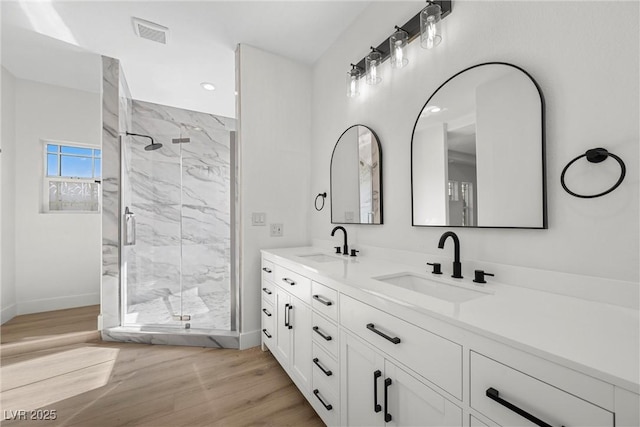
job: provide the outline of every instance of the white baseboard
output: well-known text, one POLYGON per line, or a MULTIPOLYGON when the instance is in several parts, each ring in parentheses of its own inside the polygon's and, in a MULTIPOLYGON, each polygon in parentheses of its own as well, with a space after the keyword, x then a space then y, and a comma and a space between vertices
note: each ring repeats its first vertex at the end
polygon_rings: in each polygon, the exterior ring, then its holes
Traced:
POLYGON ((7 306, 8 307, 3 307, 0 312, 0 324, 3 324, 10 320, 17 315, 17 307, 16 303, 14 303, 7 306))
POLYGON ((260 329, 255 331, 245 332, 240 334, 239 349, 243 350, 257 346, 261 344, 260 329))
POLYGON ((18 301, 17 306, 17 314, 21 315, 24 314, 36 313, 49 311, 100 304, 100 297, 99 293, 90 293, 92 294, 73 295, 60 297, 39 299, 24 301, 18 301))

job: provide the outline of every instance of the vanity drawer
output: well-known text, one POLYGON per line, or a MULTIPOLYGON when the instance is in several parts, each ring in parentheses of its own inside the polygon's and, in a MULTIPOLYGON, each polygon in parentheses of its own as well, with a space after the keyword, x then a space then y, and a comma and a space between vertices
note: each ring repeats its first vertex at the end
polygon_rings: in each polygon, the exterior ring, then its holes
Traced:
POLYGON ((275 311, 272 304, 268 303, 264 298, 262 301, 261 313, 262 325, 262 342, 270 348, 274 339, 275 327, 275 311))
POLYGON ((515 369, 475 352, 470 351, 470 406, 498 424, 505 426, 528 424, 525 418, 515 411, 521 410, 550 425, 565 426, 575 425, 586 426, 614 426, 614 414, 602 408, 515 369), (509 405, 513 405, 510 410, 509 405))
POLYGON ((263 279, 262 284, 261 291, 263 299, 272 304, 274 304, 274 284, 271 282, 264 280, 263 279))
POLYGON ((315 343, 313 343, 312 355, 313 369, 313 387, 322 386, 336 396, 339 394, 339 376, 338 378, 339 369, 338 362, 332 357, 325 350, 315 343))
POLYGON ((316 388, 315 384, 309 397, 311 403, 316 412, 327 426, 335 426, 339 425, 339 403, 340 405, 339 398, 321 385, 316 388))
POLYGON ((263 281, 267 281, 274 282, 274 274, 275 276, 274 268, 274 264, 270 261, 263 259, 262 260, 262 277, 263 281))
POLYGON ((275 283, 304 302, 310 305, 311 284, 311 280, 299 274, 278 265, 276 265, 274 270, 275 274, 275 283))
POLYGON ((311 333, 313 342, 325 349, 332 355, 337 358, 339 353, 338 340, 338 328, 334 323, 326 319, 314 311, 312 314, 312 329, 311 333))
POLYGON ((455 343, 345 295, 341 295, 340 312, 341 324, 389 355, 460 400, 462 399, 462 347, 455 343))
POLYGON ((321 313, 330 319, 337 322, 338 318, 338 292, 320 283, 313 281, 312 284, 312 305, 313 309, 321 313))

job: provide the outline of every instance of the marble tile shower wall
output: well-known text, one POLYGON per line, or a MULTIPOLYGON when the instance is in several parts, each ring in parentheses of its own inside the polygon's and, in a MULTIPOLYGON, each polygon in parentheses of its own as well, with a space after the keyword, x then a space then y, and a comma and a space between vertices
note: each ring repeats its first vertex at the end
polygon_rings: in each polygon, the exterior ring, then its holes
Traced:
POLYGON ((230 130, 235 129, 235 120, 136 100, 132 104, 132 121, 131 132, 149 135, 164 146, 154 151, 143 150, 149 141, 144 138, 132 137, 126 140, 123 152, 125 172, 123 179, 124 202, 137 216, 136 246, 126 246, 123 254, 126 267, 127 293, 126 322, 138 324, 177 324, 172 318, 173 314, 191 314, 191 328, 230 329, 231 231, 231 161, 230 130), (172 138, 189 137, 190 143, 174 144, 172 138))

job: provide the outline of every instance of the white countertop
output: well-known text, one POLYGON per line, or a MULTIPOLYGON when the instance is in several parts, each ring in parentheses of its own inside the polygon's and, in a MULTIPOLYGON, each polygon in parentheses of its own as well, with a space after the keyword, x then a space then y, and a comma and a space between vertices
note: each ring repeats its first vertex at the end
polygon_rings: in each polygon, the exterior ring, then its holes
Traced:
MULTIPOLYGON (((491 293, 485 296, 460 303, 448 302, 373 279, 375 277, 404 272, 414 273, 428 278, 432 276, 419 266, 384 261, 363 256, 349 257, 331 254, 316 247, 302 247, 262 250, 267 257, 277 262, 290 263, 304 267, 308 272, 307 276, 318 281, 325 277, 345 285, 340 291, 347 293, 350 288, 439 319, 487 337, 562 364, 568 367, 640 394, 640 325, 639 312, 633 309, 520 287, 502 284, 487 277, 488 283, 481 288, 491 293), (340 258, 330 262, 315 262, 299 255, 320 253, 340 258)), ((453 279, 445 275, 433 276, 434 280, 477 289, 471 278, 453 279)))

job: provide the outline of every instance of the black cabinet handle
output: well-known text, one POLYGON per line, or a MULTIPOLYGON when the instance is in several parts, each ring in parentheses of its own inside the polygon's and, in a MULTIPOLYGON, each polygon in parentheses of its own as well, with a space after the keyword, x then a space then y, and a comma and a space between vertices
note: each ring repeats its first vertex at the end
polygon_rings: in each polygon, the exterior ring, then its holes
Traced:
POLYGON ((269 289, 265 287, 261 289, 264 290, 262 291, 269 295, 273 294, 271 293, 273 292, 269 290, 269 289))
POLYGON ((391 337, 380 331, 376 329, 374 323, 370 323, 366 325, 367 329, 379 335, 394 344, 399 344, 402 340, 398 337, 391 337))
POLYGON ((384 405, 385 417, 384 415, 385 422, 389 422, 393 419, 391 415, 388 411, 389 410, 388 403, 388 389, 391 384, 392 384, 392 380, 390 378, 386 378, 388 379, 385 379, 384 398, 384 405))
POLYGON ((273 316, 272 315, 266 308, 263 308, 262 310, 264 314, 265 314, 269 317, 273 316))
POLYGON ((272 336, 268 333, 267 329, 264 329, 262 330, 263 332, 267 337, 268 338, 272 338, 272 336))
POLYGON ((314 357, 313 362, 326 376, 330 376, 332 375, 332 371, 331 370, 327 370, 319 363, 319 359, 314 357))
POLYGON ((284 325, 285 327, 289 327, 289 304, 287 303, 284 308, 284 325))
POLYGON ((287 278, 284 278, 281 280, 288 284, 292 286, 296 284, 296 282, 291 279, 287 278))
POLYGON ((287 308, 288 314, 288 329, 292 329, 293 328, 291 320, 291 311, 293 307, 293 305, 292 304, 288 304, 288 310, 287 308))
POLYGON ((267 273, 272 273, 272 270, 266 267, 264 267, 261 269, 267 273))
POLYGON ((486 391, 486 396, 516 413, 524 418, 541 427, 553 427, 549 424, 548 424, 529 413, 507 401, 499 397, 499 391, 493 388, 488 388, 486 391))
POLYGON ((313 299, 317 300, 317 301, 326 306, 330 306, 333 304, 332 301, 323 299, 318 295, 313 295, 313 299))
POLYGON ((374 412, 378 413, 382 410, 381 406, 378 402, 377 391, 377 379, 381 377, 382 375, 381 371, 380 370, 376 370, 373 374, 374 388, 374 412))
POLYGON ((333 408, 331 404, 326 404, 320 395, 318 389, 314 389, 313 392, 314 394, 317 398, 327 410, 332 410, 332 408, 333 408))
POLYGON ((313 326, 313 330, 318 334, 324 339, 327 341, 331 341, 332 339, 333 338, 329 335, 325 335, 322 331, 321 332, 318 326, 313 326))

